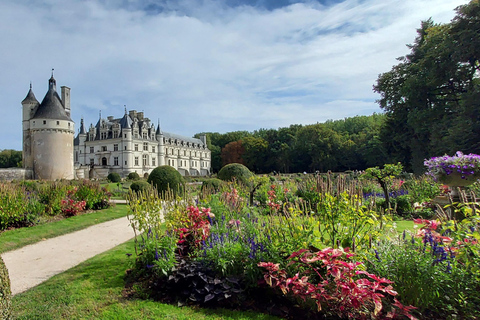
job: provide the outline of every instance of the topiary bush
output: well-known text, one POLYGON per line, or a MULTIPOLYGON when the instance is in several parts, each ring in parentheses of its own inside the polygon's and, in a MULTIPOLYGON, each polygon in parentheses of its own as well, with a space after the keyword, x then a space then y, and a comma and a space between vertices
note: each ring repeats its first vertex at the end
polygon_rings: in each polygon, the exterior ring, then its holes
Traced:
POLYGON ((217 177, 224 181, 231 181, 236 180, 248 186, 248 179, 253 176, 253 173, 245 166, 241 164, 237 163, 232 163, 226 165, 219 170, 217 177))
POLYGON ((135 181, 130 185, 130 189, 138 193, 138 192, 142 192, 147 190, 152 187, 148 182, 143 180, 138 180, 140 181, 135 181))
POLYGON ((0 255, 0 320, 10 319, 11 295, 10 281, 7 268, 6 267, 3 260, 0 255))
POLYGON ((114 183, 121 182, 121 178, 119 174, 115 172, 113 172, 108 174, 107 178, 109 181, 114 183))
POLYGON ((166 193, 167 191, 171 191, 175 195, 183 193, 185 183, 184 179, 178 171, 172 167, 167 165, 163 165, 165 166, 160 166, 154 169, 150 174, 147 181, 148 183, 153 185, 161 195, 166 193))
POLYGON ((208 190, 209 191, 217 192, 220 190, 221 184, 224 182, 221 180, 216 178, 212 178, 210 179, 204 180, 201 187, 201 191, 203 192, 208 190))
POLYGON ((130 172, 127 177, 128 180, 132 180, 135 181, 140 179, 140 175, 139 177, 138 173, 134 172, 130 172))

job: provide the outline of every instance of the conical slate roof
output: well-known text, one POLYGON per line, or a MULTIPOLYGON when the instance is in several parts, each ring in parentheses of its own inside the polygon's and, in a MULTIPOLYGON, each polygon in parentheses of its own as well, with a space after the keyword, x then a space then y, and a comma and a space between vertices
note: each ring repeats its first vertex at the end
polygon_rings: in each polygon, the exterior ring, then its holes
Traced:
POLYGON ((28 92, 26 97, 25 98, 21 103, 24 104, 30 103, 39 104, 39 103, 34 94, 32 89, 32 85, 30 83, 30 88, 28 92))
POLYGON ((49 89, 40 105, 37 109, 32 119, 38 118, 47 119, 51 119, 73 121, 67 114, 62 103, 61 99, 56 91, 55 86, 55 80, 52 75, 49 81, 49 89))

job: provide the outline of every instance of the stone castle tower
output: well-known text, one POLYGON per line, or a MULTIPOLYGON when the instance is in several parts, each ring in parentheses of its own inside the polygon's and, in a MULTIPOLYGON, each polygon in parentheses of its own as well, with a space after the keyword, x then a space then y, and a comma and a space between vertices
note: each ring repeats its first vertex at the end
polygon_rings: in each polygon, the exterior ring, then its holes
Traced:
POLYGON ((53 76, 53 70, 52 75, 49 81, 49 88, 42 102, 40 104, 34 95, 31 84, 26 97, 22 102, 23 114, 23 164, 24 168, 33 172, 34 179, 43 179, 47 180, 64 179, 74 179, 74 173, 73 148, 74 132, 74 123, 70 116, 70 88, 63 86, 61 88, 61 99, 56 90, 56 81, 53 76))

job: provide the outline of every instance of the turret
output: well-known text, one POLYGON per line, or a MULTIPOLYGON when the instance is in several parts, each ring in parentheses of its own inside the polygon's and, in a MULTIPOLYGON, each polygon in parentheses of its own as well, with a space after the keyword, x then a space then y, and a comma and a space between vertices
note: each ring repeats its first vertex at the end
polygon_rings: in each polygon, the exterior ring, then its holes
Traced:
MULTIPOLYGON (((74 159, 73 154, 74 132, 74 123, 65 109, 65 105, 56 91, 56 82, 52 71, 52 75, 49 81, 49 88, 41 104, 31 110, 33 114, 29 120, 29 130, 32 143, 30 148, 33 161, 34 178, 38 179, 54 180, 57 179, 74 179, 73 165, 74 159)), ((28 154, 26 157, 26 169, 29 164, 28 154)), ((65 96, 69 98, 69 90, 64 91, 65 96)))
POLYGON ((32 145, 30 127, 30 120, 39 105, 39 103, 34 94, 32 89, 32 85, 30 82, 30 88, 25 99, 21 102, 22 106, 22 116, 23 138, 22 159, 23 167, 26 169, 33 170, 33 162, 32 151, 31 149, 32 145))

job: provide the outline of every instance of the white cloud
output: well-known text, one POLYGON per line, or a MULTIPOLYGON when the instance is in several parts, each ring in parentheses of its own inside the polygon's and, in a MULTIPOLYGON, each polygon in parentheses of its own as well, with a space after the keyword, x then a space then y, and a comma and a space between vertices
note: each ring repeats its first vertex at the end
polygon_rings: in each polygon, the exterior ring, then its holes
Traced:
POLYGON ((154 121, 159 118, 165 131, 192 136, 196 132, 247 130, 311 123, 380 111, 374 101, 377 97, 371 89, 379 73, 388 71, 396 62, 395 58, 408 52, 405 44, 413 42, 420 21, 431 17, 437 22, 448 22, 454 15, 454 7, 467 2, 462 0, 367 0, 363 1, 347 0, 336 5, 324 6, 312 2, 295 4, 271 11, 247 6, 228 7, 220 1, 208 0, 200 2, 191 0, 165 1, 166 11, 156 14, 139 10, 147 1, 124 1, 120 7, 117 1, 44 0, 25 3, 12 0, 5 0, 0 3, 0 42, 2 75, 0 79, 0 95, 3 99, 5 113, 0 122, 1 148, 21 149, 21 102, 28 90, 29 81, 32 81, 37 99, 41 100, 46 91, 50 68, 54 67, 58 86, 66 85, 72 88, 72 116, 78 127, 82 115, 87 125, 97 121, 99 109, 105 115, 122 116, 124 108, 142 110, 154 121))

